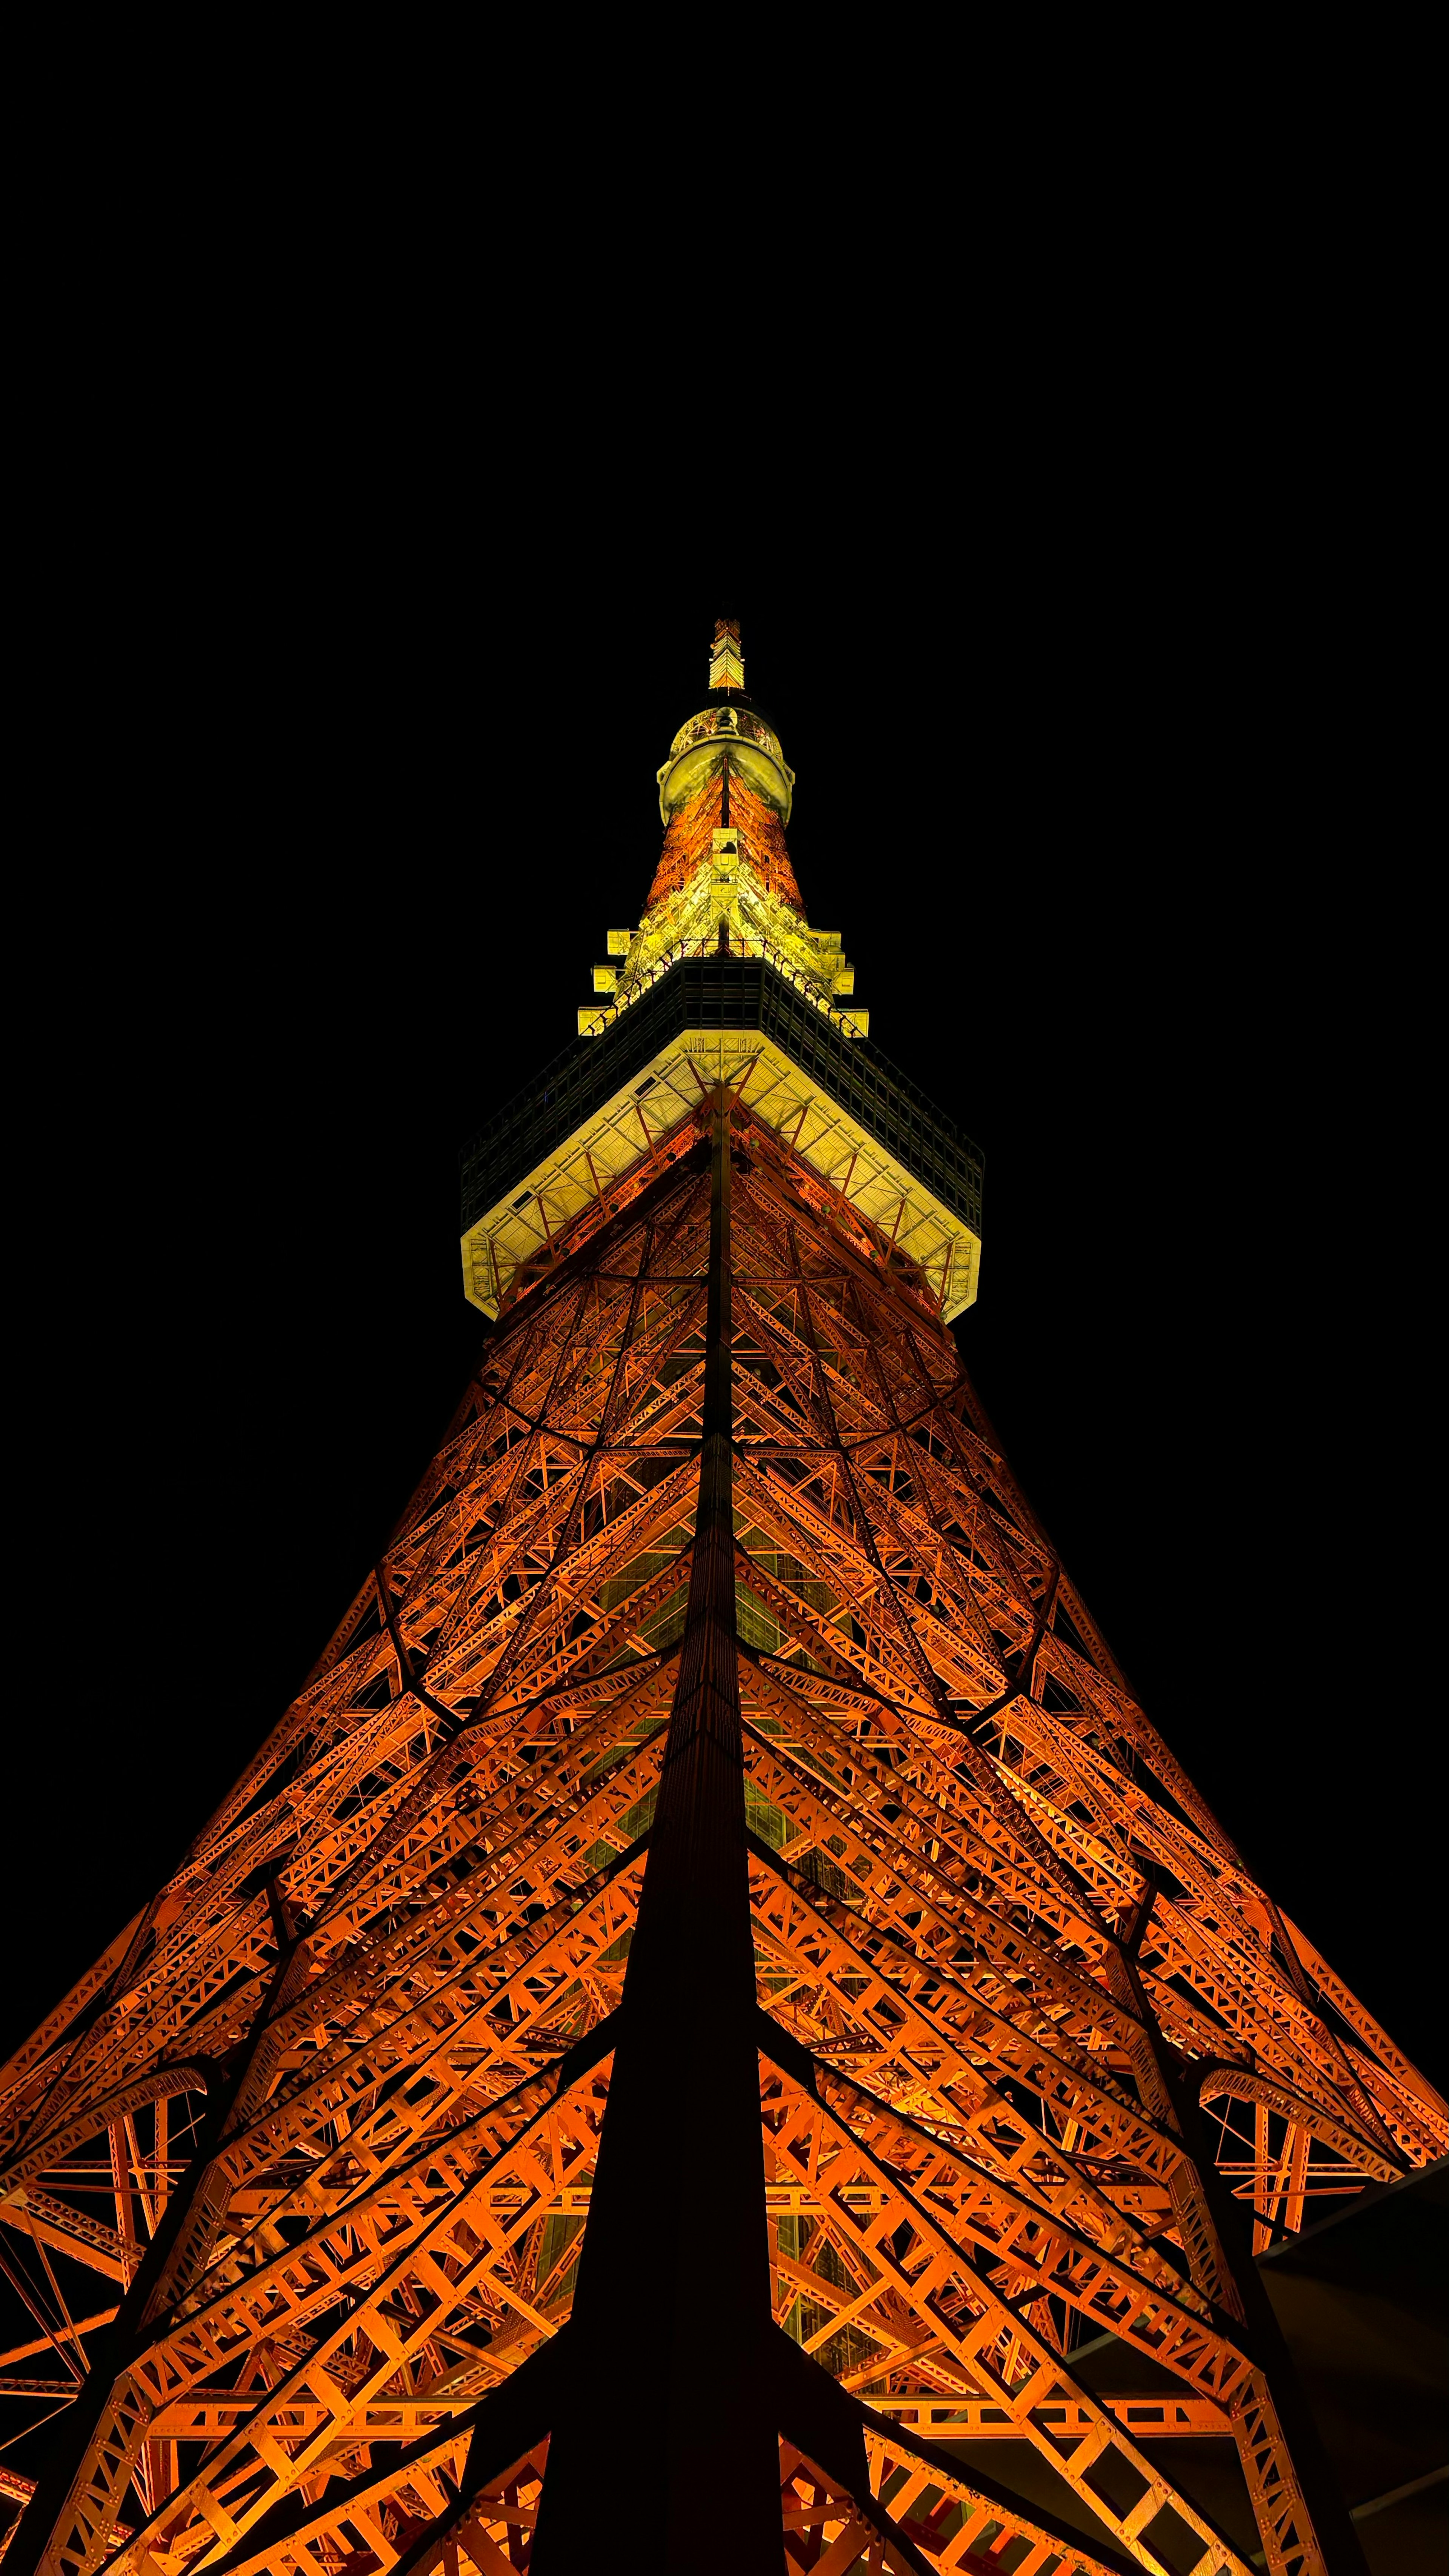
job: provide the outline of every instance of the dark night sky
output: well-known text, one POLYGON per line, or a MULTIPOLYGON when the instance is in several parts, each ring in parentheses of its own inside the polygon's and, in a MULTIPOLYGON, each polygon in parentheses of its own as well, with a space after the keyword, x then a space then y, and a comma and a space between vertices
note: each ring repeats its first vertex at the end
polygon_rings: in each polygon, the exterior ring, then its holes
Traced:
POLYGON ((1411 1501, 1422 1370, 1420 1199, 1385 932, 1401 860, 1372 835, 1363 718, 1384 687, 1365 528, 1319 543, 1316 489, 1175 474, 1043 497, 1026 465, 963 496, 942 453, 910 512, 876 497, 864 450, 826 508, 749 502, 728 471, 708 507, 601 484, 564 531, 533 503, 399 499, 380 454, 326 505, 314 482, 275 521, 260 497, 202 490, 133 623, 142 540, 67 571, 77 630, 56 652, 89 854, 81 877, 48 893, 67 971, 34 960, 50 1031, 11 1166, 26 1220, 19 1474, 30 1503, 12 1573, 11 1832, 18 1826, 7 2030, 18 2037, 162 1876, 302 1679, 422 1470, 479 1337, 458 1285, 455 1154, 473 1125, 568 1040, 607 926, 638 919, 660 840, 653 771, 700 694, 716 608, 742 617, 749 678, 799 775, 791 847, 812 919, 842 931, 876 1040, 979 1139, 988 1169, 982 1293, 958 1340, 1026 1487, 1154 1718, 1276 1894, 1414 2054, 1443 2066, 1430 2004, 1434 1820, 1404 1776, 1434 1750, 1423 1669, 1401 1650, 1424 1578, 1411 1501))

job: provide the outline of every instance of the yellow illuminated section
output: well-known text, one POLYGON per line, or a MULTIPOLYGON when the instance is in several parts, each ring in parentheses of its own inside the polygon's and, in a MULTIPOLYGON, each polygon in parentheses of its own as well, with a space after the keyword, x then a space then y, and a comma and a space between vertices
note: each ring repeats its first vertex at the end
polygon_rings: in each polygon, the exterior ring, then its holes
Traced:
MULTIPOLYGON (((577 1241, 624 1204, 641 1162, 684 1131, 707 1085, 724 1081, 838 1199, 839 1222, 848 1230, 858 1216, 896 1259, 913 1267, 949 1320, 976 1298, 980 1238, 762 1032, 715 1029, 679 1033, 611 1099, 469 1229, 462 1246, 466 1295, 483 1313, 495 1318, 565 1240, 577 1241)), ((724 954, 765 959, 846 1038, 868 1035, 869 1013, 853 1004, 855 973, 838 931, 815 928, 804 915, 784 839, 795 779, 768 721, 743 698, 744 664, 737 624, 719 621, 710 660, 711 702, 678 729, 658 777, 665 841, 651 903, 636 928, 610 927, 592 973, 593 997, 577 1011, 580 1036, 602 1036, 682 960, 724 954)))
MULTIPOLYGON (((795 776, 771 727, 757 709, 716 698, 681 725, 657 774, 666 841, 655 886, 666 885, 635 929, 610 928, 605 935, 607 957, 592 968, 593 1000, 577 1010, 580 1035, 601 1035, 680 958, 720 952, 766 958, 849 1036, 868 1035, 868 1011, 841 1007, 853 996, 855 973, 836 931, 815 929, 804 917, 784 841, 795 776)), ((743 689, 744 667, 737 623, 720 620, 709 662, 711 692, 743 689)))
POLYGON ((711 689, 744 689, 744 665, 738 620, 717 620, 714 642, 711 652, 709 685, 711 689))
POLYGON ((739 829, 715 826, 691 876, 678 891, 654 905, 634 932, 614 930, 607 934, 608 959, 591 970, 596 999, 578 1010, 579 1034, 601 1035, 680 958, 719 952, 722 926, 733 956, 764 956, 852 1035, 868 1034, 869 1012, 839 1007, 854 991, 855 968, 842 952, 840 932, 815 930, 771 890, 752 861, 739 829))
POLYGON ((722 1081, 852 1210, 858 1211, 923 1278, 948 1320, 976 1299, 981 1239, 831 1098, 827 1091, 760 1032, 712 1029, 680 1033, 470 1228, 461 1241, 465 1294, 484 1314, 494 1318, 510 1300, 526 1266, 566 1237, 590 1210, 608 1216, 610 1195, 665 1138, 693 1116, 707 1087, 722 1081))

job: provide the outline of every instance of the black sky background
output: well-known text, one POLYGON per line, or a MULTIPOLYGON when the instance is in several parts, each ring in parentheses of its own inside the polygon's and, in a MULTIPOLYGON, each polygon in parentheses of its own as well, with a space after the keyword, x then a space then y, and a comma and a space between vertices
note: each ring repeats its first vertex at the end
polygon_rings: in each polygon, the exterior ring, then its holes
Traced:
POLYGON ((1388 829, 1373 775, 1396 719, 1374 506, 1269 409, 1260 435, 1113 439, 1079 420, 1027 447, 870 438, 801 440, 788 472, 690 462, 605 469, 564 433, 534 465, 453 432, 348 450, 300 434, 287 465, 238 471, 246 438, 148 473, 139 512, 105 482, 59 561, 44 680, 64 719, 34 886, 46 928, 13 969, 44 1030, 12 1100, 15 1482, 25 1506, 12 1574, 10 1975, 0 2017, 17 2039, 163 1877, 299 1684, 405 1504, 480 1342, 458 1275, 455 1158, 470 1130, 569 1040, 608 927, 638 920, 661 837, 653 772, 703 690, 714 614, 740 615, 749 681, 799 775, 790 846, 812 921, 842 931, 877 1043, 977 1137, 987 1156, 983 1285, 958 1343, 1027 1490, 1149 1711, 1268 1885, 1414 2055, 1436 2069, 1437 1724, 1407 1638, 1426 1576, 1415 1512, 1426 1323, 1424 1190, 1396 944, 1419 853, 1388 829))

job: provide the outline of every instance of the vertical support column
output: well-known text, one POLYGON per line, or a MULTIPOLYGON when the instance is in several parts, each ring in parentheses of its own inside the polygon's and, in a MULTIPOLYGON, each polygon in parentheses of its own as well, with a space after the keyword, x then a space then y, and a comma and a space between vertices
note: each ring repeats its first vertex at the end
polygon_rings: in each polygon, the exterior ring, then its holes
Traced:
POLYGON ((779 2476, 768 2351, 772 2334, 736 1646, 732 1463, 729 1090, 715 1093, 703 1431, 697 1525, 684 1639, 573 2312, 567 2394, 553 2432, 532 2561, 535 2576, 555 2576, 627 2554, 631 2569, 719 2576, 776 2564, 781 2547, 779 2476))

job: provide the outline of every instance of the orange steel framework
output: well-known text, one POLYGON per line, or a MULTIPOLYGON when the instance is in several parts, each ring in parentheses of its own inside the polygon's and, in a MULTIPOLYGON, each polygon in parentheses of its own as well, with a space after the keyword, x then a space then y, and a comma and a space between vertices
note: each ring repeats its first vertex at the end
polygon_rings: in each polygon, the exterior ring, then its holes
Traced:
POLYGON ((974 1290, 980 1177, 972 1148, 867 1045, 837 938, 809 930, 783 841, 793 782, 722 625, 707 698, 660 772, 666 848, 643 924, 614 934, 575 1047, 486 1134, 470 1165, 466 1276, 494 1325, 445 1441, 310 1680, 170 1880, 4 2069, 0 2253, 31 2327, 0 2360, 0 2387, 21 2429, 52 2413, 38 2480, 0 2466, 12 2568, 423 2576, 423 2571, 966 2569, 978 2576, 1250 2575, 1243 2558, 1162 2468, 1164 2434, 1234 2443, 1272 2572, 1361 2565, 1251 2255, 1329 2205, 1445 2152, 1446 2107, 1250 1872, 1133 1696, 1008 1468, 945 1323, 974 1290), (1105 2536, 1091 2543, 951 2447, 996 2437, 1040 2452, 1105 2536), (1074 2376, 1073 2353, 1106 2333, 1159 2370, 1141 2398, 1101 2398, 1074 2376))

